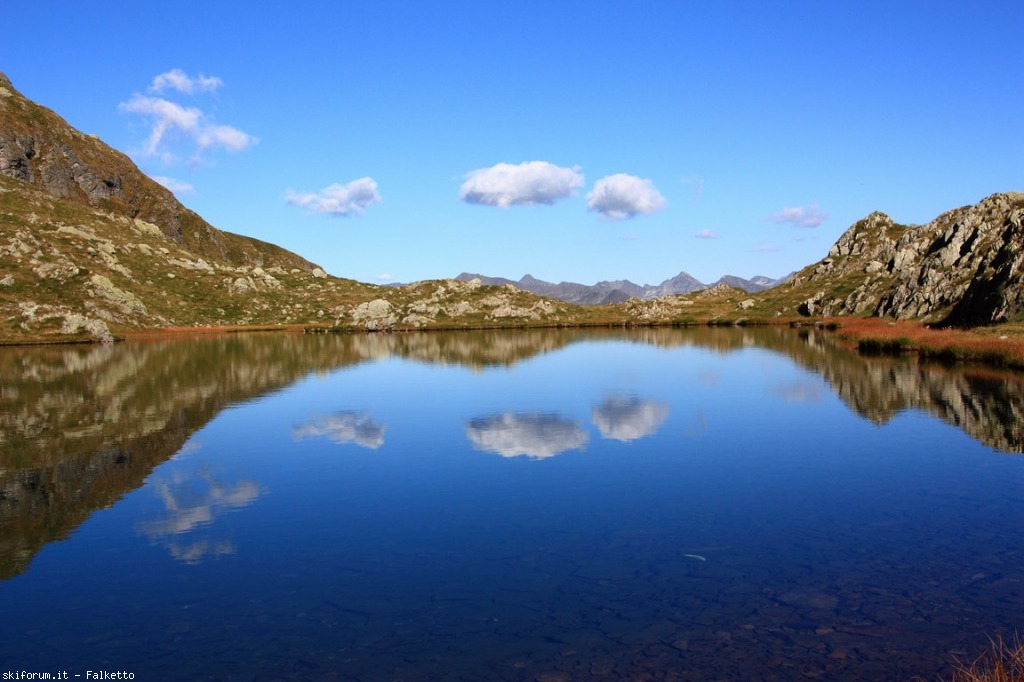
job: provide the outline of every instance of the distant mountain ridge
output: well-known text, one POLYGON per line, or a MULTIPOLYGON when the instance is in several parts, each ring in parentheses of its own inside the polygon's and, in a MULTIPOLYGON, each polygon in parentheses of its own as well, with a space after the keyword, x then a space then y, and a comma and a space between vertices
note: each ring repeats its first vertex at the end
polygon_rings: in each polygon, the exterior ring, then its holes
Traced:
POLYGON ((478 278, 482 284, 501 286, 507 284, 538 295, 582 305, 604 305, 624 302, 633 298, 648 300, 675 295, 686 294, 723 284, 752 293, 763 291, 785 282, 792 274, 778 280, 759 275, 749 279, 728 275, 711 284, 704 284, 684 271, 656 285, 639 285, 628 280, 601 281, 591 285, 563 281, 557 284, 538 279, 528 274, 516 281, 500 277, 492 277, 474 273, 463 272, 454 278, 459 281, 467 282, 478 278))

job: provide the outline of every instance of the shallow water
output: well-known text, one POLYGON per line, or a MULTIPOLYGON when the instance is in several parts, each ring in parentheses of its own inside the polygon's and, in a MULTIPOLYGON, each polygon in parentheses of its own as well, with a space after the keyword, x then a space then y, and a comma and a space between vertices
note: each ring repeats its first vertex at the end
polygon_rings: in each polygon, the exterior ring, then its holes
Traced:
POLYGON ((0 349, 0 664, 6 672, 127 671, 137 679, 484 680, 899 680, 948 673, 952 660, 976 655, 994 633, 1013 634, 1024 613, 1024 458, 1024 377, 984 371, 956 371, 907 360, 862 358, 815 331, 703 329, 606 332, 559 331, 335 336, 228 336, 94 348, 0 349))

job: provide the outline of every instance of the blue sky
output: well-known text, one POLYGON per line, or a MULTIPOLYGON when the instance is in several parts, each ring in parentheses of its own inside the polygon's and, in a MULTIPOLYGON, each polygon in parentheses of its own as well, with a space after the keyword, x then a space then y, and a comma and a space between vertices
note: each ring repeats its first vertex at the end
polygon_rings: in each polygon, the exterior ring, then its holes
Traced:
POLYGON ((1024 39, 1024 4, 1016 2, 640 2, 478 1, 237 3, 183 0, 169 3, 6 2, 0 68, 24 94, 53 109, 74 126, 131 155, 144 171, 177 188, 178 198, 217 227, 280 244, 324 266, 332 274, 372 282, 451 277, 463 271, 589 283, 620 278, 655 284, 684 270, 708 283, 724 274, 780 276, 820 259, 848 225, 876 209, 914 224, 999 191, 1024 190, 1024 39))

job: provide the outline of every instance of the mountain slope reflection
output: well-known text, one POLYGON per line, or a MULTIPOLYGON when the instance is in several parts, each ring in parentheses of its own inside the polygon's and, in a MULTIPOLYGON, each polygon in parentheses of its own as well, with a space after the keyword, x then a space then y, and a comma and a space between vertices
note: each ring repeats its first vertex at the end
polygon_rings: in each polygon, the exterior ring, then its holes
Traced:
MULTIPOLYGON (((881 425, 903 410, 917 409, 943 420, 998 451, 1021 452, 1024 445, 1024 378, 1019 374, 973 369, 949 369, 909 359, 866 358, 836 345, 834 336, 816 330, 700 328, 696 329, 570 330, 338 335, 238 334, 99 346, 0 348, 0 580, 22 572, 42 545, 65 538, 96 510, 114 505, 126 493, 139 487, 155 468, 179 452, 191 436, 229 406, 252 401, 314 374, 326 374, 387 358, 402 358, 429 365, 455 365, 479 374, 511 371, 514 366, 580 344, 629 344, 667 350, 691 348, 722 355, 758 347, 776 353, 823 378, 849 409, 881 425)), ((581 424, 557 415, 558 405, 550 412, 495 412, 467 423, 466 434, 477 448, 508 456, 546 457, 585 446, 589 437, 581 424)), ((592 401, 591 420, 602 437, 626 442, 654 434, 668 419, 667 406, 637 398, 616 398, 613 388, 582 399, 592 401)), ((293 428, 292 438, 323 437, 372 449, 385 448, 385 424, 357 411, 341 412, 293 428)), ((716 390, 711 367, 700 367, 695 390, 716 390)), ((786 398, 815 398, 812 394, 784 388, 786 398)))

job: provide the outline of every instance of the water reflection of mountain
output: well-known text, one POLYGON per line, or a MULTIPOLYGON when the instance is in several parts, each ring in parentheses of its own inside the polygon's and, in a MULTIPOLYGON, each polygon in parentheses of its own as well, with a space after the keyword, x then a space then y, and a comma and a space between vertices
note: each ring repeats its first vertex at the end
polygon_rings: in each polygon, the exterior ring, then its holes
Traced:
POLYGON ((569 450, 581 449, 588 440, 587 434, 577 423, 554 414, 542 413, 527 414, 505 413, 470 420, 466 427, 467 436, 477 449, 498 454, 504 457, 525 456, 532 459, 548 458, 569 450))
POLYGON ((151 471, 178 451, 190 436, 227 406, 282 387, 312 372, 364 360, 364 355, 336 339, 314 339, 285 335, 235 335, 160 342, 145 342, 107 346, 79 346, 0 349, 0 565, 0 580, 23 571, 37 550, 47 542, 62 539, 95 510, 108 506, 127 492, 138 487, 151 471))
MULTIPOLYGON (((232 335, 97 346, 0 348, 0 581, 23 571, 43 544, 64 538, 95 510, 106 507, 140 485, 154 468, 178 452, 192 434, 228 406, 286 386, 309 374, 394 356, 429 362, 460 364, 476 370, 489 366, 506 366, 586 337, 549 330, 514 332, 466 332, 455 334, 353 335, 300 335, 278 334, 232 335)), ((371 443, 384 436, 367 431, 364 424, 356 442, 371 443)))
POLYGON ((737 329, 705 328, 688 329, 680 333, 670 329, 643 329, 630 336, 632 341, 664 347, 693 346, 724 353, 750 348, 761 348, 789 356, 798 364, 820 375, 852 410, 874 423, 883 424, 905 409, 919 409, 959 428, 973 438, 998 451, 1010 453, 1024 453, 1024 374, 980 368, 952 367, 917 362, 916 358, 870 358, 838 345, 834 334, 810 328, 795 330, 779 327, 737 329))
MULTIPOLYGON (((722 353, 756 347, 783 354, 823 377, 854 411, 881 424, 903 409, 914 408, 933 414, 997 450, 1020 453, 1024 447, 1024 379, 1022 375, 922 365, 912 360, 869 359, 834 345, 832 336, 815 330, 701 328, 697 329, 557 330, 296 336, 283 334, 235 335, 105 346, 0 348, 0 579, 20 573, 43 544, 63 538, 95 510, 103 508, 138 486, 155 467, 179 451, 189 436, 229 405, 281 388, 309 374, 394 356, 432 363, 455 364, 476 370, 506 366, 583 341, 619 341, 666 347, 692 346, 722 353)), ((470 424, 468 431, 483 449, 543 453, 583 445, 576 426, 563 430, 561 446, 531 446, 529 438, 547 429, 542 418, 501 415, 470 424)), ((658 416, 636 406, 599 404, 591 418, 605 437, 621 438, 653 428, 658 416), (621 417, 634 409, 632 427, 621 417)), ((379 431, 355 418, 311 426, 369 447, 383 439, 383 425, 379 431)))
POLYGON ((960 429, 973 438, 998 451, 1009 453, 1024 453, 1024 375, 974 367, 946 367, 931 363, 922 363, 913 358, 865 358, 855 351, 836 347, 832 335, 805 329, 799 335, 790 335, 800 343, 786 342, 784 350, 796 362, 820 375, 852 410, 874 423, 884 424, 901 411, 916 408, 960 429))

